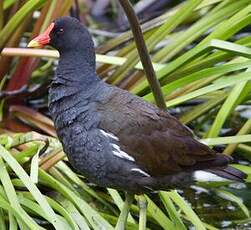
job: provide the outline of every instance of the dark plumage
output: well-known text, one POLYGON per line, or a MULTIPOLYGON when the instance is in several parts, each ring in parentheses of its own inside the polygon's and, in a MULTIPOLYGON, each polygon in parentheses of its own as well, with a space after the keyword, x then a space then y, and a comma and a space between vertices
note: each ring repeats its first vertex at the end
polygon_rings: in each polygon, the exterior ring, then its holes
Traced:
POLYGON ((194 183, 194 170, 204 170, 232 180, 242 181, 247 176, 240 171, 227 166, 231 158, 216 152, 196 140, 188 128, 183 125, 175 118, 165 111, 161 110, 154 105, 148 103, 139 97, 135 96, 124 90, 107 84, 99 79, 95 71, 95 54, 92 39, 86 28, 76 19, 68 17, 64 17, 56 20, 49 34, 49 44, 60 52, 59 64, 49 92, 49 110, 55 125, 58 136, 73 167, 92 181, 102 186, 110 187, 138 193, 154 190, 182 187, 194 183))

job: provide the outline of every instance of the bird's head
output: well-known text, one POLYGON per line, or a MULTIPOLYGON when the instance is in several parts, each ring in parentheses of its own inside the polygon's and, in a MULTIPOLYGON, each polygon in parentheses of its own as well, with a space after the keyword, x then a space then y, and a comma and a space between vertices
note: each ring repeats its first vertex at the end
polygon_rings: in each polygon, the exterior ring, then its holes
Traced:
POLYGON ((79 50, 86 49, 84 50, 94 49, 93 41, 86 27, 81 24, 80 21, 75 18, 66 16, 67 17, 56 18, 58 19, 54 20, 44 32, 30 41, 27 47, 40 48, 46 45, 50 45, 59 51, 60 53, 70 51, 79 50))
POLYGON ((69 57, 72 62, 78 62, 85 63, 93 69, 95 70, 95 53, 94 44, 91 36, 89 32, 86 27, 81 24, 80 21, 72 17, 67 16, 58 18, 53 21, 43 33, 31 40, 27 46, 28 47, 36 48, 40 48, 46 45, 49 45, 53 47, 58 50, 60 54, 60 58, 65 57, 69 57))

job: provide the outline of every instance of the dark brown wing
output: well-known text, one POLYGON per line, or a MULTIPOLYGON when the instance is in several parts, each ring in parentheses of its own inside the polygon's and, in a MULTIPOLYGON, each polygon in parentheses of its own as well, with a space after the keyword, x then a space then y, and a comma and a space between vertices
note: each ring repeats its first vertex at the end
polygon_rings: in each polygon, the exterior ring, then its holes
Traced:
POLYGON ((185 170, 209 168, 226 164, 226 160, 218 159, 218 154, 206 146, 194 139, 193 135, 189 129, 183 125, 175 118, 166 112, 159 109, 155 106, 144 101, 140 98, 132 95, 125 91, 114 88, 113 92, 105 103, 99 104, 97 108, 100 113, 101 119, 100 128, 114 135, 119 138, 119 144, 121 149, 128 154, 134 157, 138 165, 152 176, 158 176, 170 174, 185 170))

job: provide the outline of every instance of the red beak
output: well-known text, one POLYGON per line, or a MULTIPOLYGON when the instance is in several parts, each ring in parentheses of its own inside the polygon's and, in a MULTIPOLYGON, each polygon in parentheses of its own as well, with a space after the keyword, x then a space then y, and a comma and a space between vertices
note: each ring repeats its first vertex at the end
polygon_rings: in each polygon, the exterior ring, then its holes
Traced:
POLYGON ((49 44, 50 40, 50 33, 54 27, 55 24, 53 23, 51 23, 47 29, 46 28, 45 32, 39 35, 32 40, 28 43, 27 47, 38 48, 40 48, 48 44, 49 44))

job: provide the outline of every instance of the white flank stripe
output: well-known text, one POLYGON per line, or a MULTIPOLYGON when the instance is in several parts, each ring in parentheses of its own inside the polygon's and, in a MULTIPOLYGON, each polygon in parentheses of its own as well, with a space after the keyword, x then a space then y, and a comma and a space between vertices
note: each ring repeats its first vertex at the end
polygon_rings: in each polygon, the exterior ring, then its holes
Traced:
POLYGON ((113 147, 116 151, 121 152, 121 150, 119 146, 115 144, 112 144, 113 147))
POLYGON ((138 168, 132 168, 131 171, 135 171, 140 173, 144 175, 145 176, 150 177, 150 175, 144 171, 138 168))
MULTIPOLYGON (((112 147, 115 149, 111 152, 113 152, 113 154, 121 158, 126 159, 131 161, 135 161, 136 160, 125 152, 121 150, 119 146, 115 144, 112 144, 112 147)), ((111 133, 105 132, 104 130, 100 129, 101 133, 105 136, 113 139, 117 141, 119 141, 119 138, 114 135, 111 133)))
POLYGON ((117 141, 120 139, 111 133, 105 132, 104 130, 100 129, 101 133, 106 136, 116 140, 117 141))
POLYGON ((121 150, 119 146, 115 144, 112 144, 112 145, 115 150, 114 149, 113 154, 121 158, 123 158, 131 161, 135 161, 136 160, 125 152, 121 150))
POLYGON ((231 181, 225 178, 223 178, 212 173, 201 170, 200 170, 193 172, 193 177, 195 181, 208 182, 226 181, 231 181))

